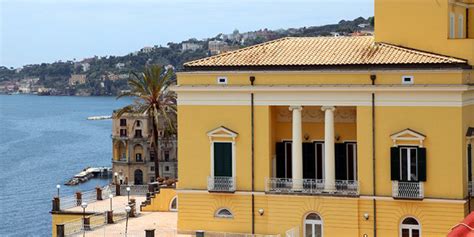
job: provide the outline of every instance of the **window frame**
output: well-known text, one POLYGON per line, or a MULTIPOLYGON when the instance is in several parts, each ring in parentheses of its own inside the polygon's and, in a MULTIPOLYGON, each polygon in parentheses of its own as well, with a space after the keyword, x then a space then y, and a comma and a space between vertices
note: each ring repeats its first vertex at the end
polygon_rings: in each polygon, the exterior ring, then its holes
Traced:
POLYGON ((457 18, 457 37, 461 39, 464 38, 464 17, 461 13, 457 18))
POLYGON ((409 237, 413 236, 412 235, 412 230, 418 230, 419 232, 419 237, 422 237, 422 230, 420 222, 418 219, 412 216, 406 216, 400 221, 399 230, 399 236, 402 237, 403 237, 403 229, 408 229, 409 231, 409 237), (404 221, 409 218, 411 218, 415 220, 419 224, 415 225, 407 224, 403 224, 404 221))
POLYGON ((455 39, 456 37, 456 23, 455 14, 452 12, 450 12, 449 17, 449 38, 451 39, 455 39))
POLYGON ((179 197, 175 196, 171 199, 169 206, 169 211, 173 212, 177 212, 178 210, 178 198, 179 197), (174 200, 175 202, 176 200, 176 208, 172 208, 174 200))
POLYGON ((323 219, 319 213, 315 212, 310 212, 306 214, 303 219, 303 236, 307 236, 306 231, 306 225, 309 224, 313 226, 316 225, 320 225, 321 227, 321 235, 319 236, 323 237, 324 235, 324 224, 323 219), (310 214, 314 214, 318 216, 319 218, 319 220, 309 220, 307 219, 310 214))
POLYGON ((235 178, 236 174, 236 169, 235 152, 236 154, 235 147, 235 141, 222 141, 216 140, 218 141, 211 141, 211 177, 215 177, 214 172, 214 165, 215 161, 214 150, 215 143, 230 143, 232 151, 231 150, 232 158, 232 178, 235 178))
POLYGON ((223 207, 221 208, 220 208, 215 212, 214 216, 215 218, 232 219, 234 218, 234 214, 233 213, 229 208, 223 207), (228 211, 230 214, 231 215, 226 215, 220 214, 221 211, 225 211, 224 210, 228 211))
POLYGON ((412 182, 419 182, 418 165, 419 167, 418 160, 418 147, 416 146, 399 146, 398 149, 399 149, 400 161, 400 165, 399 169, 400 173, 400 178, 404 183, 405 181, 412 182), (407 152, 407 176, 408 174, 407 180, 404 180, 403 173, 403 162, 402 158, 403 158, 402 154, 402 150, 409 150, 407 151, 415 150, 416 154, 416 160, 415 162, 416 166, 415 170, 416 180, 411 180, 411 152, 407 152))
POLYGON ((347 180, 352 181, 357 181, 358 179, 358 158, 357 156, 358 146, 356 141, 345 141, 344 143, 346 147, 345 146, 346 164, 346 168, 347 180), (353 180, 349 179, 349 151, 348 146, 351 146, 349 145, 353 146, 354 157, 353 164, 353 170, 354 178, 353 180))

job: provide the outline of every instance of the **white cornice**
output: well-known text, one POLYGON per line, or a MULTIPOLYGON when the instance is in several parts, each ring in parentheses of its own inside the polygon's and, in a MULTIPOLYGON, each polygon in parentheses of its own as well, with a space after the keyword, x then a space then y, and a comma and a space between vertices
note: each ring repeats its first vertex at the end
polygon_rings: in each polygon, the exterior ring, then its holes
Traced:
POLYGON ((474 4, 473 4, 458 2, 454 0, 450 0, 449 3, 452 4, 463 7, 468 8, 474 8, 474 4))
POLYGON ((246 92, 250 93, 255 92, 319 92, 317 91, 326 92, 389 92, 415 92, 419 91, 434 92, 441 91, 462 92, 474 90, 474 86, 462 85, 412 85, 408 86, 398 85, 344 85, 305 85, 304 86, 298 85, 264 85, 250 86, 244 85, 240 86, 236 85, 228 85, 224 86, 212 85, 196 85, 174 86, 170 89, 177 92, 234 92, 246 92))

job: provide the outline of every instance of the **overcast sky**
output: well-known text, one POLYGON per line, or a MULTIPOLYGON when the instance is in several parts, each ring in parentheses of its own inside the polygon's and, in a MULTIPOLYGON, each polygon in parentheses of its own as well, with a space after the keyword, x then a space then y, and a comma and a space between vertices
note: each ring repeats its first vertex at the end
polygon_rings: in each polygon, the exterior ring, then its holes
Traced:
POLYGON ((274 29, 294 27, 313 26, 335 23, 342 19, 351 20, 360 16, 367 17, 373 15, 373 0, 202 0, 38 0, 0 0, 0 66, 17 67, 27 64, 77 59, 93 56, 122 55, 135 51, 145 46, 164 45, 168 42, 178 42, 194 37, 199 39, 214 36, 220 33, 230 33, 235 29, 244 32, 263 28, 274 29))

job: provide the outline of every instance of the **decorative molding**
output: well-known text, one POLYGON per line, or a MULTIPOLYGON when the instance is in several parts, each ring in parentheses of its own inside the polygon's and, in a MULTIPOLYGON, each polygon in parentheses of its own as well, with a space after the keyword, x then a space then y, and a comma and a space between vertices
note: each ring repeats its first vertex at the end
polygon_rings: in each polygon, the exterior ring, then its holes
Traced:
POLYGON ((232 138, 234 141, 238 134, 238 133, 227 128, 223 126, 221 126, 219 127, 214 129, 208 132, 207 135, 210 139, 218 137, 219 138, 232 138))
POLYGON ((390 138, 392 139, 394 148, 395 147, 398 146, 398 141, 416 141, 420 142, 419 147, 423 147, 423 141, 425 140, 426 136, 422 134, 411 129, 408 128, 406 129, 391 135, 390 138))
MULTIPOLYGON (((302 122, 309 123, 323 123, 325 116, 323 111, 318 107, 304 107, 302 111, 302 122)), ((356 109, 353 107, 338 107, 335 111, 335 115, 334 119, 336 123, 356 123, 356 109)), ((292 113, 285 107, 278 107, 276 115, 276 120, 279 122, 292 122, 292 113)))

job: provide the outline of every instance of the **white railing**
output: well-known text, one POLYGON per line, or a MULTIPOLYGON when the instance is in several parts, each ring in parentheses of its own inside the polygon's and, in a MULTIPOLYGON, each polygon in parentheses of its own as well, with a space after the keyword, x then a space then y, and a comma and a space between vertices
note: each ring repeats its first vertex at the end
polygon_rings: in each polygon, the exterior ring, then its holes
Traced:
POLYGON ((213 176, 215 177, 208 177, 208 189, 209 191, 222 192, 234 192, 236 189, 236 182, 235 177, 234 177, 233 177, 213 176))
POLYGON ((336 180, 332 185, 328 184, 322 179, 302 179, 280 178, 266 178, 266 187, 265 191, 272 193, 278 193, 319 194, 341 195, 346 196, 355 196, 359 195, 359 185, 357 180, 336 180))
POLYGON ((65 236, 70 236, 84 231, 85 230, 87 231, 95 229, 104 226, 106 223, 106 215, 103 213, 96 213, 98 214, 90 215, 86 215, 86 218, 90 219, 89 220, 89 224, 85 225, 84 226, 84 221, 83 217, 67 222, 63 223, 64 225, 64 232, 65 236))
MULTIPOLYGON (((76 194, 65 196, 60 197, 60 209, 63 210, 75 207, 80 206, 82 202, 91 203, 98 201, 97 198, 97 191, 98 190, 94 189, 93 190, 89 190, 87 191, 81 192, 81 199, 77 199, 77 198, 76 194)), ((109 198, 109 194, 113 194, 115 197, 115 192, 112 192, 111 187, 111 185, 107 185, 103 187, 102 188, 102 199, 104 200, 109 198)))
POLYGON ((396 181, 392 181, 392 196, 395 198, 417 199, 423 199, 424 195, 423 182, 410 182, 396 181))

